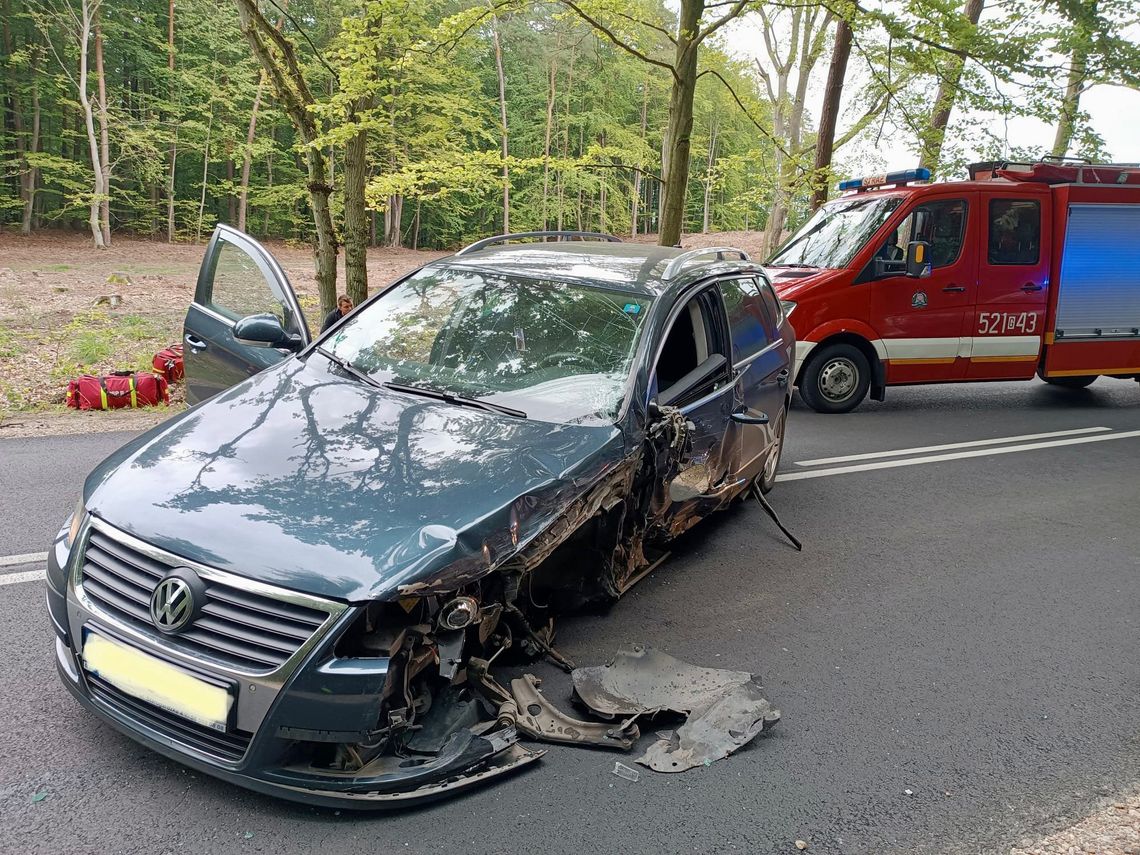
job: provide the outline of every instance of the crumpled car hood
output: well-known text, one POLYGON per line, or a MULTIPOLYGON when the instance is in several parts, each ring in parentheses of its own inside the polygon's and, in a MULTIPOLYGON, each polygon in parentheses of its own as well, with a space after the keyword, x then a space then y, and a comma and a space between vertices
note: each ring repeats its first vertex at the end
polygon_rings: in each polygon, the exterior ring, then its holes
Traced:
POLYGON ((448 589, 498 563, 544 529, 579 494, 623 459, 623 435, 614 427, 567 426, 503 416, 373 387, 345 376, 317 354, 309 358, 287 360, 135 440, 108 458, 90 475, 84 492, 88 510, 120 529, 177 555, 249 578, 316 595, 354 602, 448 589))

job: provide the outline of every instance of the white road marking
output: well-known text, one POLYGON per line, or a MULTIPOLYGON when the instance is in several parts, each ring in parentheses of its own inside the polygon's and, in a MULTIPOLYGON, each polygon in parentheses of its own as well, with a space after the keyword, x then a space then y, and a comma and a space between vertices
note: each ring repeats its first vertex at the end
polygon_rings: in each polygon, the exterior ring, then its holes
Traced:
POLYGON ((957 449, 1052 438, 1110 431, 1111 428, 1101 426, 1043 433, 1003 437, 931 446, 909 448, 799 461, 794 464, 803 467, 848 462, 886 457, 901 456, 957 449))
POLYGON ((42 569, 37 570, 0 575, 0 586, 15 584, 25 582, 43 580, 46 574, 46 570, 42 569))
POLYGON ((1076 437, 1012 446, 992 447, 939 455, 858 464, 799 472, 782 473, 775 479, 780 482, 816 478, 881 469, 911 466, 984 456, 1020 452, 1057 447, 1129 438, 1140 437, 1140 430, 1102 433, 1096 435, 1076 437))
POLYGON ((48 552, 41 552, 39 553, 31 553, 6 556, 0 556, 0 567, 17 566, 25 564, 38 563, 46 560, 48 556, 48 552))

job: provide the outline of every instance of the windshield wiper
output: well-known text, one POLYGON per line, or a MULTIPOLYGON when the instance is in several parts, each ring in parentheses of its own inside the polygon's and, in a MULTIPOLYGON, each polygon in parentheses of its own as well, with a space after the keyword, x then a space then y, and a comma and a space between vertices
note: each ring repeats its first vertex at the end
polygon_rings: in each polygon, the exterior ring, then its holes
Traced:
POLYGON ((346 360, 329 351, 319 346, 314 349, 334 364, 355 378, 380 389, 383 385, 366 373, 360 370, 346 360))
POLYGON ((774 267, 810 269, 821 269, 819 265, 806 264, 800 263, 770 263, 763 266, 774 267))
POLYGON ((523 411, 480 399, 462 396, 441 390, 418 386, 387 381, 381 384, 385 388, 395 391, 427 397, 458 405, 475 407, 500 414, 527 419, 527 414, 523 411))

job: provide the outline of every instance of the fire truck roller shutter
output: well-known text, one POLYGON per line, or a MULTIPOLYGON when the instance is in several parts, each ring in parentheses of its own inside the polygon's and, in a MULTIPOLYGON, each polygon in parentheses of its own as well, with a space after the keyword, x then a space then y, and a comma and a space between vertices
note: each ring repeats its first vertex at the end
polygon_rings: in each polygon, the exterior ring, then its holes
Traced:
POLYGON ((1053 329, 1046 337, 1046 357, 1039 374, 1049 382, 1064 380, 1071 384, 1100 375, 1140 378, 1140 205, 1075 202, 1069 205, 1061 267, 1056 283, 1057 299, 1056 319, 1053 329))
POLYGON ((1058 285, 1059 290, 1055 331, 1055 339, 1140 337, 1140 205, 1102 204, 1071 204, 1058 285))

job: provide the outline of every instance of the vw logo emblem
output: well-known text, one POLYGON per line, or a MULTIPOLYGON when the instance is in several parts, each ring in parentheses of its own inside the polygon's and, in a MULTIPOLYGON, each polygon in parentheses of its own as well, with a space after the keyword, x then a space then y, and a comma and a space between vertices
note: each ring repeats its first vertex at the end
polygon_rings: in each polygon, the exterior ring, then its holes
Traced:
POLYGON ((161 580, 155 589, 150 602, 151 617, 156 627, 164 633, 174 633, 184 628, 194 616, 196 609, 194 593, 189 583, 180 577, 171 575, 161 580))

